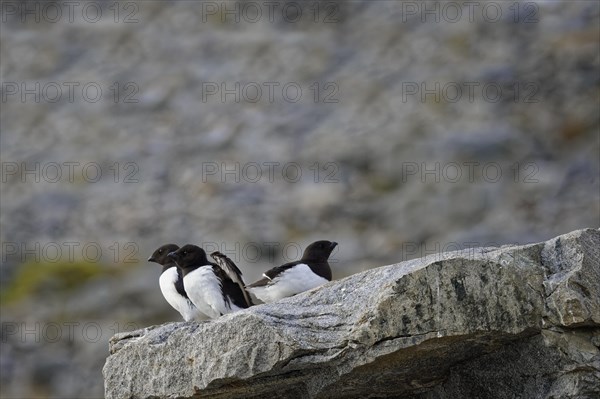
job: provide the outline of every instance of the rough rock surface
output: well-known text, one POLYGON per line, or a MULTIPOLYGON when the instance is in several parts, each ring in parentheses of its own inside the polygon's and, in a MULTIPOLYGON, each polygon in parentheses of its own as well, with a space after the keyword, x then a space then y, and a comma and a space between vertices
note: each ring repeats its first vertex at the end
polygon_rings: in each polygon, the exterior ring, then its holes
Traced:
POLYGON ((598 398, 600 391, 600 229, 585 229, 563 235, 543 243, 449 252, 366 271, 274 304, 258 306, 205 323, 173 323, 117 335, 111 340, 109 357, 104 368, 106 398, 277 397, 361 398, 369 397, 442 398, 598 398))

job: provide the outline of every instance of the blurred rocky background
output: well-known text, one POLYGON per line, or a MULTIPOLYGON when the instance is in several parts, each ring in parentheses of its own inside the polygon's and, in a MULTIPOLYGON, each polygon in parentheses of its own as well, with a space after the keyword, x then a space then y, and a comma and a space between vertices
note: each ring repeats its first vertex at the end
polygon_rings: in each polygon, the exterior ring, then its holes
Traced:
POLYGON ((109 337, 117 332, 180 319, 162 298, 158 286, 159 267, 145 261, 155 248, 167 242, 200 244, 208 250, 220 249, 237 261, 249 281, 258 277, 263 270, 295 258, 314 239, 330 239, 341 243, 331 259, 336 279, 366 269, 451 249, 541 241, 575 229, 600 226, 599 67, 600 7, 598 2, 330 2, 166 2, 37 2, 1 1, 0 55, 2 87, 0 139, 2 171, 0 228, 2 237, 0 394, 7 398, 94 398, 103 396, 101 368, 107 355, 109 337))

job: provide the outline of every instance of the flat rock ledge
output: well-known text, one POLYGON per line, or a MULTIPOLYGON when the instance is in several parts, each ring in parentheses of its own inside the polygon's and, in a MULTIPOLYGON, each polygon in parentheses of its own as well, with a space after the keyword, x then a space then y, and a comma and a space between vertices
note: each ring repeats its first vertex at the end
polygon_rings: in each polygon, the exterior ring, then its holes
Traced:
POLYGON ((258 306, 208 322, 171 323, 116 335, 110 340, 110 354, 103 369, 106 398, 377 398, 392 397, 433 399, 438 398, 600 398, 600 229, 583 229, 538 244, 471 249, 434 255, 366 271, 273 304, 258 306))

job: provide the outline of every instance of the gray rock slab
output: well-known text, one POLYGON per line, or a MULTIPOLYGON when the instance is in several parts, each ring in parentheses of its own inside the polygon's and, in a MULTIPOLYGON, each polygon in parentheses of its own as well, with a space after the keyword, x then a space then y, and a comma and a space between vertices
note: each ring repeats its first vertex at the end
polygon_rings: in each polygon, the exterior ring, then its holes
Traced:
POLYGON ((391 397, 418 398, 591 398, 600 396, 600 229, 586 229, 572 232, 542 243, 494 248, 477 248, 434 255, 366 271, 276 303, 258 306, 208 322, 172 323, 116 335, 111 339, 109 356, 104 367, 106 398, 199 398, 278 397, 337 398, 391 397))

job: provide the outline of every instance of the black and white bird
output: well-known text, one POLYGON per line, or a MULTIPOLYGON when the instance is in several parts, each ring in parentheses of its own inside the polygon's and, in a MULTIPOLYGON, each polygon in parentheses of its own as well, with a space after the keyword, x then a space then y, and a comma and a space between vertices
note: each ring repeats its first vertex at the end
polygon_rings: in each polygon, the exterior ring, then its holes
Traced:
POLYGON ((182 271, 183 275, 183 284, 186 292, 192 303, 203 313, 210 317, 214 318, 249 307, 253 304, 246 300, 246 296, 243 292, 244 288, 232 280, 226 271, 218 265, 208 261, 205 251, 197 246, 189 244, 167 255, 174 260, 182 271))
POLYGON ((168 254, 175 251, 180 248, 175 244, 167 244, 158 248, 148 259, 149 262, 157 263, 163 266, 161 275, 159 279, 159 285, 162 293, 167 302, 176 310, 179 312, 185 321, 197 320, 198 321, 205 320, 209 317, 199 311, 196 307, 190 300, 183 286, 183 274, 172 259, 168 257, 168 254))
POLYGON ((337 243, 324 240, 314 242, 307 247, 300 260, 282 265, 271 269, 263 273, 263 278, 250 285, 246 286, 247 290, 263 302, 268 303, 276 301, 282 298, 292 296, 299 293, 319 286, 326 283, 332 279, 332 275, 328 260, 329 256, 337 245, 337 243))

